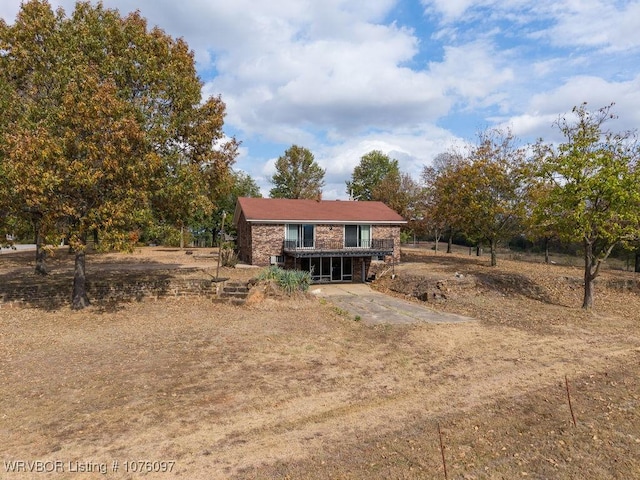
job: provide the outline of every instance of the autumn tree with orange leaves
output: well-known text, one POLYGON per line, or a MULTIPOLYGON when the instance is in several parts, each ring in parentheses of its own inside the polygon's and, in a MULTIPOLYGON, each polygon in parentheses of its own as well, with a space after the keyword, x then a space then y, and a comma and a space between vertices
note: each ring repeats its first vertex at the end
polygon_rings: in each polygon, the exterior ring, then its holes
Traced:
POLYGON ((184 41, 171 38, 158 28, 150 28, 138 12, 121 17, 117 10, 105 9, 102 4, 78 3, 69 17, 60 9, 54 12, 47 1, 33 0, 23 4, 14 23, 9 25, 0 20, 0 100, 8 113, 0 125, 0 169, 10 195, 0 195, 9 216, 29 215, 37 219, 40 237, 44 244, 65 235, 76 254, 72 300, 72 308, 79 309, 89 305, 85 282, 85 257, 87 238, 91 235, 99 238, 99 249, 128 249, 137 239, 136 231, 158 217, 176 224, 186 223, 194 211, 212 212, 217 197, 229 186, 230 168, 237 153, 237 141, 226 139, 222 130, 225 106, 219 97, 201 99, 201 83, 195 71, 193 55, 184 41))

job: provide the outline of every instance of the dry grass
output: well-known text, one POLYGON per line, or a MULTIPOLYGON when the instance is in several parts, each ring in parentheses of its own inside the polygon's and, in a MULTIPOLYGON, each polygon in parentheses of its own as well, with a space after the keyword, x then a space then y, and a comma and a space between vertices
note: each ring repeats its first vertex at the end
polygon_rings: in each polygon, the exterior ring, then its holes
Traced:
MULTIPOLYGON (((494 270, 478 259, 411 252, 414 260, 397 268, 399 279, 439 282, 448 294, 434 307, 476 317, 479 323, 371 327, 341 315, 327 302, 305 297, 244 307, 214 305, 204 300, 172 299, 125 304, 110 313, 95 307, 81 312, 0 307, 0 456, 3 460, 60 460, 68 471, 57 474, 7 473, 3 463, 0 478, 73 478, 68 462, 120 463, 117 474, 110 470, 108 478, 137 478, 142 475, 124 472, 125 460, 176 461, 171 473, 151 473, 144 478, 444 478, 436 425, 441 425, 449 479, 561 478, 619 479, 640 478, 640 340, 638 291, 618 291, 605 285, 623 273, 606 273, 597 288, 595 312, 580 311, 580 270, 504 261, 494 270), (564 381, 568 375, 578 427, 571 422, 564 381)), ((215 268, 215 259, 170 252, 144 250, 133 255, 90 258, 112 268, 138 268, 137 264, 215 268)), ((26 259, 0 257, 0 270, 27 273, 26 259)), ((230 269, 224 274, 248 277, 256 272, 230 269)), ((101 473, 86 473, 79 478, 105 478, 101 473)), ((58 272, 68 265, 61 259, 58 272)), ((389 287, 384 278, 377 287, 389 287)))

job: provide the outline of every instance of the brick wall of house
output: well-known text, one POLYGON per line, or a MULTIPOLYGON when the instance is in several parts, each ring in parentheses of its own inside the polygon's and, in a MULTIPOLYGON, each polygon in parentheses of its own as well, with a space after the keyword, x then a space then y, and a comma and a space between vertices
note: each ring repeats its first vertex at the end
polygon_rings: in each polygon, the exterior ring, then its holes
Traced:
MULTIPOLYGON (((269 266, 271 255, 283 255, 283 242, 285 238, 285 224, 248 224, 242 214, 238 226, 238 244, 241 261, 261 266, 269 266)), ((400 258, 399 246, 400 242, 400 227, 387 225, 372 225, 372 239, 379 239, 394 238, 394 258, 389 256, 385 260, 399 262, 400 258)), ((344 224, 317 224, 315 231, 316 240, 342 242, 344 238, 344 224)), ((361 276, 361 267, 354 264, 354 275, 361 276)), ((368 271, 370 262, 369 260, 366 265, 368 271)))
POLYGON ((246 221, 246 217, 241 211, 236 228, 237 230, 237 237, 236 242, 237 242, 239 261, 250 264, 252 263, 252 242, 251 225, 246 221))
POLYGON ((377 239, 394 238, 394 253, 393 257, 389 256, 384 260, 388 262, 394 261, 397 264, 400 260, 400 227, 392 225, 373 225, 373 231, 372 238, 377 239))
POLYGON ((367 277, 369 276, 369 272, 371 264, 371 257, 355 257, 353 260, 353 283, 360 283, 365 282, 367 277), (364 263, 364 278, 362 275, 362 266, 364 263))
POLYGON ((316 227, 316 240, 330 241, 337 242, 342 242, 344 237, 344 226, 341 224, 317 224, 316 227))
POLYGON ((252 237, 252 265, 267 266, 270 264, 270 257, 274 255, 283 255, 283 244, 285 237, 285 224, 254 224, 251 229, 252 237))

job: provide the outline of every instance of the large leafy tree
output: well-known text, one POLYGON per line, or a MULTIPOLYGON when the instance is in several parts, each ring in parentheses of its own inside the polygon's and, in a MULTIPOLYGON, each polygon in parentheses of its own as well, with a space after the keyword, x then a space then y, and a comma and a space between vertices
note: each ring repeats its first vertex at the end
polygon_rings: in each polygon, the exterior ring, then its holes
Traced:
POLYGON ((22 212, 36 217, 43 239, 65 233, 76 255, 72 300, 74 309, 88 305, 85 281, 85 254, 88 235, 95 235, 102 249, 126 249, 136 240, 139 227, 159 214, 171 220, 186 219, 195 208, 211 213, 216 187, 223 184, 236 154, 236 140, 225 140, 222 130, 224 105, 219 98, 201 99, 201 83, 196 74, 192 53, 182 40, 174 40, 158 28, 149 29, 138 12, 122 18, 118 12, 85 2, 79 3, 69 18, 61 9, 54 13, 47 1, 33 0, 23 4, 14 25, 0 24, 1 80, 8 93, 11 116, 0 145, 3 171, 14 193, 12 209, 14 216, 22 212))
POLYGON ((362 156, 359 164, 355 167, 350 181, 346 181, 347 189, 347 193, 355 200, 372 200, 375 188, 387 177, 395 177, 399 178, 400 174, 397 160, 393 160, 387 155, 378 150, 374 150, 362 156))
POLYGON ((306 148, 295 145, 292 145, 284 154, 278 158, 275 164, 276 172, 271 178, 271 182, 274 186, 270 191, 271 198, 308 199, 320 199, 322 195, 322 188, 324 185, 324 179, 325 171, 315 162, 313 154, 306 148))
POLYGON ((534 146, 534 154, 532 158, 534 161, 530 163, 526 169, 527 179, 525 187, 525 201, 522 226, 524 235, 533 241, 542 242, 544 249, 545 264, 550 262, 549 246, 552 240, 559 238, 557 227, 554 216, 546 199, 553 188, 553 182, 548 179, 535 174, 537 167, 535 160, 544 157, 543 151, 548 147, 539 143, 534 146))
POLYGON ((490 247, 492 267, 497 264, 497 247, 500 242, 508 239, 520 231, 525 202, 524 193, 526 178, 524 165, 525 153, 523 149, 517 147, 512 133, 507 130, 494 129, 480 133, 478 143, 472 147, 468 159, 458 171, 458 186, 457 193, 465 206, 463 212, 464 231, 472 238, 480 242, 487 242, 490 247))
POLYGON ((407 222, 402 231, 407 234, 421 235, 425 231, 424 218, 424 213, 425 193, 424 188, 407 173, 397 173, 393 172, 385 177, 381 182, 376 185, 372 192, 372 200, 381 201, 401 215, 407 222))
MULTIPOLYGON (((5 239, 4 235, 6 235, 9 222, 9 211, 12 204, 11 199, 11 187, 6 170, 6 160, 2 152, 6 150, 2 145, 5 141, 11 117, 10 107, 14 104, 11 101, 11 92, 8 85, 0 72, 0 111, 4 113, 0 117, 0 248, 4 243, 5 239)), ((0 55, 0 71, 3 67, 2 57, 0 55)))
POLYGON ((51 213, 61 206, 58 201, 55 207, 49 204, 60 200, 50 195, 50 186, 54 180, 51 175, 43 175, 51 156, 50 143, 56 149, 55 133, 48 129, 56 120, 64 90, 59 82, 57 50, 62 46, 60 13, 55 15, 46 1, 32 1, 23 5, 14 25, 10 27, 0 19, 0 77, 3 95, 3 130, 0 142, 0 157, 4 157, 3 175, 11 196, 6 209, 11 223, 33 223, 37 248, 36 253, 36 273, 46 274, 42 244, 52 240, 53 232, 64 215, 51 213), (24 158, 25 150, 29 150, 29 154, 24 158))
POLYGON ((594 304, 594 281, 598 276, 602 265, 617 244, 635 241, 640 235, 640 188, 639 151, 632 133, 615 133, 604 130, 604 124, 613 117, 610 106, 589 112, 585 103, 574 108, 571 113, 560 118, 555 124, 564 136, 564 142, 557 146, 549 145, 537 150, 542 153, 539 174, 550 186, 548 193, 541 199, 537 208, 553 219, 553 228, 564 241, 579 241, 583 244, 584 264, 584 294, 582 307, 589 310, 594 304))
POLYGON ((424 187, 425 202, 423 215, 427 230, 435 236, 435 247, 437 252, 439 240, 444 233, 448 233, 448 240, 447 253, 451 253, 454 233, 461 230, 462 216, 464 206, 458 203, 456 174, 458 169, 463 163, 464 157, 459 152, 446 152, 436 156, 431 166, 424 166, 421 177, 424 187))
POLYGON ((524 165, 524 150, 516 147, 512 132, 494 129, 479 133, 477 144, 470 146, 466 154, 454 153, 439 157, 439 164, 423 169, 423 179, 426 183, 427 199, 426 215, 436 230, 446 229, 465 234, 467 238, 479 244, 488 242, 491 252, 491 265, 495 266, 497 262, 497 245, 519 231, 524 204, 523 192, 526 179, 524 165))

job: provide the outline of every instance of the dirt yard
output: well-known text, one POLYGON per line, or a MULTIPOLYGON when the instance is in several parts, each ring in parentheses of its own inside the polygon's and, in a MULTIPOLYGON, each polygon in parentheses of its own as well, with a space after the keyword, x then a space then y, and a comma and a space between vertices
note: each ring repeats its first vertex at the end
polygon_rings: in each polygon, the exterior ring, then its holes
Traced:
MULTIPOLYGON (((191 479, 341 478, 346 479, 640 479, 640 292, 631 273, 606 271, 597 283, 594 312, 581 311, 580 269, 501 260, 495 269, 485 259, 408 249, 393 281, 388 274, 379 279, 375 288, 439 309, 478 318, 471 323, 367 326, 323 299, 304 297, 240 307, 214 304, 209 300, 172 298, 126 303, 107 309, 97 305, 77 313, 64 306, 53 310, 0 305, 0 479, 178 478, 191 479), (575 424, 568 404, 567 378, 575 424)), ((91 255, 88 260, 89 276, 113 269, 189 267, 190 276, 215 272, 215 257, 145 248, 131 255, 91 255)), ((0 254, 0 279, 31 276, 31 256, 0 254)), ((51 262, 52 275, 70 275, 70 258, 60 255, 51 262)), ((249 278, 256 270, 225 269, 222 276, 249 278)))

